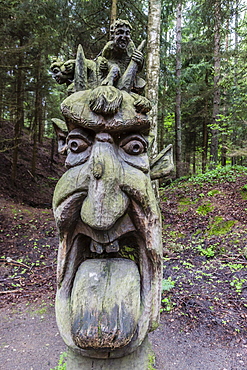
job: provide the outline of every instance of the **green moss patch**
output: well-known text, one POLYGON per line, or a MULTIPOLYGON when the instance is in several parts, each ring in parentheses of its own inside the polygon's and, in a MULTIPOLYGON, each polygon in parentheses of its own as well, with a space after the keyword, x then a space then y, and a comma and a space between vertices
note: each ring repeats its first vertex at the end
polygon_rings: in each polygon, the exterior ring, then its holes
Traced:
POLYGON ((214 196, 221 193, 219 190, 215 189, 212 190, 207 193, 207 196, 214 196))
POLYGON ((224 235, 230 232, 232 228, 237 221, 233 220, 224 221, 221 217, 216 217, 215 220, 214 224, 213 222, 208 232, 209 237, 210 236, 215 235, 224 235))
POLYGON ((247 190, 242 190, 240 193, 243 200, 247 200, 247 190))
POLYGON ((185 234, 181 232, 180 232, 177 230, 172 230, 174 231, 170 231, 168 234, 167 232, 167 237, 172 238, 174 240, 181 238, 184 238, 185 236, 185 234))
POLYGON ((183 197, 178 200, 178 211, 181 213, 186 212, 192 204, 196 203, 192 201, 191 202, 190 198, 183 197))
POLYGON ((212 203, 209 202, 207 202, 203 204, 197 208, 196 213, 199 213, 197 214, 205 216, 209 213, 214 210, 214 206, 210 204, 212 203))

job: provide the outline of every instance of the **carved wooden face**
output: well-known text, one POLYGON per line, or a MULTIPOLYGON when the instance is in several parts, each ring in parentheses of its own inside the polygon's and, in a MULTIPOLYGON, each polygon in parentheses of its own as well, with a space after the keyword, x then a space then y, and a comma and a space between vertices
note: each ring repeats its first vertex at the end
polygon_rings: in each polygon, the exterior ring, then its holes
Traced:
POLYGON ((84 356, 105 358, 122 356, 135 350, 143 341, 148 331, 153 330, 158 321, 160 300, 161 256, 161 230, 160 215, 151 183, 149 171, 148 144, 147 138, 144 134, 147 130, 147 116, 135 111, 133 98, 128 94, 111 87, 104 87, 104 91, 108 91, 104 96, 108 102, 100 109, 101 113, 96 112, 102 99, 102 90, 76 93, 67 98, 63 104, 63 108, 70 130, 66 140, 67 152, 66 165, 68 170, 59 181, 55 190, 53 203, 54 213, 60 234, 60 242, 58 260, 58 287, 56 303, 57 322, 61 333, 67 345, 80 351, 84 356), (114 106, 113 101, 119 98, 121 93, 121 99, 114 106))
POLYGON ((73 71, 72 71, 68 73, 65 68, 63 63, 53 63, 50 68, 51 72, 52 72, 52 76, 56 81, 58 84, 71 83, 73 79, 73 71))
POLYGON ((116 47, 122 50, 126 49, 130 41, 131 36, 130 29, 127 25, 121 25, 117 27, 114 32, 114 37, 113 39, 115 43, 116 47))

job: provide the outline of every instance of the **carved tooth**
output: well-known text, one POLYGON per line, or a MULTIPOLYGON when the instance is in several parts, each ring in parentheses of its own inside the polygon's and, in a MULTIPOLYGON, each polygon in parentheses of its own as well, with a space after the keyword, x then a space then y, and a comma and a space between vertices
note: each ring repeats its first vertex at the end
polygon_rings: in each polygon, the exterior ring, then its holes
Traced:
POLYGON ((107 253, 118 252, 119 250, 119 244, 117 240, 114 241, 106 246, 106 251, 107 253))
POLYGON ((90 247, 90 251, 92 252, 96 252, 97 254, 101 254, 103 253, 103 249, 102 245, 93 240, 91 240, 90 247))

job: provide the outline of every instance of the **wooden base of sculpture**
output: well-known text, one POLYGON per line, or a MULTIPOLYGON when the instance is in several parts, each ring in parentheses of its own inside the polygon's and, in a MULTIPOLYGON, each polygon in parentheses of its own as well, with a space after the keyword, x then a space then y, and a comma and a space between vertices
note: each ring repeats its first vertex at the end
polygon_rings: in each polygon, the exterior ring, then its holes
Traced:
POLYGON ((68 351, 67 367, 65 368, 68 370, 124 370, 148 370, 150 363, 150 358, 153 358, 153 352, 147 336, 144 341, 140 347, 134 352, 124 357, 112 359, 111 358, 105 359, 96 359, 84 357, 76 353, 70 349, 68 351))

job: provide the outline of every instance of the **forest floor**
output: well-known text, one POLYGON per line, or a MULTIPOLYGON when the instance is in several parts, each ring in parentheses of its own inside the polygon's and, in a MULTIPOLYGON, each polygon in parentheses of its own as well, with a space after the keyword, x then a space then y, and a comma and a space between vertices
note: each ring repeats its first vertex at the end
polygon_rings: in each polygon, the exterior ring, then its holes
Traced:
MULTIPOLYGON (((227 169, 208 172, 203 176, 197 176, 193 181, 181 180, 161 189, 160 200, 163 222, 164 264, 163 289, 161 308, 161 326, 150 337, 156 356, 156 368, 160 370, 247 370, 247 364, 247 176, 247 172, 244 168, 227 169)), ((56 285, 56 259, 58 240, 51 208, 52 193, 57 179, 63 171, 58 157, 49 170, 49 144, 40 151, 36 178, 31 177, 26 163, 30 163, 30 153, 20 148, 26 156, 21 156, 16 184, 11 184, 10 175, 10 150, 0 153, 0 320, 0 369, 47 370, 55 367, 61 352, 65 351, 65 347, 61 340, 55 323, 54 304, 56 285)))

